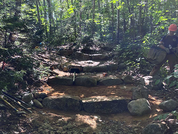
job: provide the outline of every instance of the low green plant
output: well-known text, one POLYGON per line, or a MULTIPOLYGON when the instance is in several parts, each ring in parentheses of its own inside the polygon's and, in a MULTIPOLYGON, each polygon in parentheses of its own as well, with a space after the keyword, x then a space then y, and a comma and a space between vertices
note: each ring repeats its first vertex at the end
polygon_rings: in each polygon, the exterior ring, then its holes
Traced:
POLYGON ((173 112, 162 114, 157 116, 153 119, 154 121, 157 120, 164 120, 170 116, 173 116, 175 118, 173 119, 178 119, 178 112, 176 111, 171 111, 173 112))
POLYGON ((169 88, 174 88, 172 87, 178 88, 178 80, 177 82, 178 74, 178 64, 176 64, 174 70, 174 72, 167 76, 164 80, 165 83, 167 83, 169 88))

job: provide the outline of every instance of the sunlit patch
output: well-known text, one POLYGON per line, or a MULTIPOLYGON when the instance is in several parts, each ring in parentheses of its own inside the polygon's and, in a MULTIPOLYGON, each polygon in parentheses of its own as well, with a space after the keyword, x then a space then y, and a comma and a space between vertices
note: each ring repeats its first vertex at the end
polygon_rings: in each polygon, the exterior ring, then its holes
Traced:
POLYGON ((81 94, 80 97, 82 98, 86 95, 83 94, 81 94))
POLYGON ((158 116, 158 114, 153 114, 148 117, 151 118, 158 116))
POLYGON ((109 93, 113 95, 117 93, 114 92, 109 93))
POLYGON ((85 115, 76 114, 76 116, 75 120, 77 123, 77 125, 87 124, 88 125, 93 129, 96 129, 97 125, 97 122, 96 122, 98 118, 95 118, 95 116, 91 116, 85 115))
POLYGON ((106 88, 117 88, 117 86, 109 86, 106 88))
POLYGON ((164 100, 161 99, 157 99, 157 97, 149 95, 150 102, 153 104, 158 105, 164 100))
POLYGON ((163 110, 161 109, 156 109, 157 112, 161 112, 163 110))
POLYGON ((66 94, 63 92, 59 93, 61 92, 55 92, 50 95, 52 96, 62 96, 66 94))

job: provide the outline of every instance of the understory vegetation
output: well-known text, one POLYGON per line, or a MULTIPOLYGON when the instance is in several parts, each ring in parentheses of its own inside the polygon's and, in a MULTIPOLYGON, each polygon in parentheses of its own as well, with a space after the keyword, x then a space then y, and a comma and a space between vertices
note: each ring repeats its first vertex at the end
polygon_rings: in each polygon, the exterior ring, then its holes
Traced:
MULTIPOLYGON (((29 86, 42 79, 49 74, 49 66, 42 65, 34 56, 37 53, 46 51, 50 51, 59 46, 70 44, 75 44, 77 48, 83 45, 90 47, 94 45, 99 46, 103 45, 111 47, 114 54, 114 58, 120 63, 124 64, 127 67, 121 71, 131 72, 135 75, 140 74, 147 75, 153 66, 145 59, 145 55, 150 46, 157 45, 161 37, 167 33, 167 29, 170 24, 173 23, 177 24, 177 20, 178 14, 176 8, 178 4, 177 0, 164 1, 156 0, 109 0, 94 0, 90 1, 82 0, 59 0, 29 0, 31 1, 23 0, 4 0, 0 2, 0 41, 1 45, 0 49, 1 57, 0 57, 2 66, 0 73, 0 88, 7 90, 15 89, 17 90, 21 89, 25 90, 29 86), (46 49, 36 49, 40 47, 46 49)), ((162 76, 166 77, 167 75, 163 68, 161 71, 162 76)), ((173 74, 173 75, 177 78, 177 74, 173 74)))

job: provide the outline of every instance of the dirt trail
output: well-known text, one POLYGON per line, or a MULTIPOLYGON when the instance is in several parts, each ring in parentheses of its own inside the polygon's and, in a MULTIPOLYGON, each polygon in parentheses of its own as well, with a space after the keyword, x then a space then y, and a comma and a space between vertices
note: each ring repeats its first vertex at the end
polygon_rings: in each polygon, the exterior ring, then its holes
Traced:
MULTIPOLYGON (((124 97, 130 99, 131 99, 132 93, 131 89, 136 86, 132 85, 127 85, 107 86, 101 86, 91 87, 71 86, 52 86, 54 87, 49 86, 45 85, 47 86, 40 87, 44 90, 41 92, 44 92, 48 94, 48 96, 57 96, 68 95, 77 96, 81 98, 92 97, 124 97)), ((136 116, 131 116, 130 113, 127 112, 115 114, 103 114, 105 115, 100 114, 99 116, 100 116, 105 120, 122 121, 126 123, 128 125, 139 125, 144 126, 146 125, 153 120, 154 117, 162 113, 161 108, 160 110, 158 106, 162 101, 161 99, 151 95, 149 95, 149 101, 151 105, 152 109, 151 113, 140 117, 136 116)), ((81 112, 81 113, 88 114, 90 113, 81 112)), ((68 112, 71 116, 72 114, 73 113, 68 112)))

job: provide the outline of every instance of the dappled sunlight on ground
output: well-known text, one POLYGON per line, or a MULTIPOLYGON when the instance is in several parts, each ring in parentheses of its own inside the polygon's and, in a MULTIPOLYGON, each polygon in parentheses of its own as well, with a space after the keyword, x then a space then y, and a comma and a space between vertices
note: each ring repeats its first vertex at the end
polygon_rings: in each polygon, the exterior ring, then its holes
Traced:
POLYGON ((74 86, 66 86, 60 85, 62 86, 52 86, 54 87, 48 86, 42 86, 41 89, 42 87, 44 93, 48 94, 48 96, 55 96, 68 95, 77 96, 81 98, 85 98, 93 96, 98 96, 115 97, 122 97, 126 98, 131 99, 131 97, 132 93, 130 89, 134 86, 118 86, 120 85, 114 86, 100 86, 92 87, 74 86))
MULTIPOLYGON (((81 98, 89 98, 87 97, 93 98, 97 98, 100 100, 107 100, 108 97, 119 97, 124 98, 131 99, 132 93, 132 88, 135 86, 131 85, 123 85, 103 86, 90 87, 76 86, 64 86, 60 85, 62 86, 52 86, 54 87, 48 86, 46 86, 40 87, 44 90, 41 92, 44 92, 48 94, 48 96, 59 96, 68 95, 77 96, 81 98)), ((148 99, 150 103, 152 109, 150 113, 140 117, 138 116, 133 116, 128 112, 121 113, 115 114, 102 114, 98 115, 103 119, 101 120, 108 120, 119 121, 123 122, 128 125, 134 126, 138 126, 139 125, 144 126, 150 122, 157 116, 163 113, 161 109, 160 110, 158 105, 164 100, 153 95, 149 95, 149 97, 148 99)), ((78 123, 78 124, 83 123, 89 125, 92 129, 96 129, 94 128, 97 127, 97 123, 94 117, 92 119, 91 117, 91 113, 90 115, 86 114, 79 114, 79 113, 74 116, 76 116, 75 119, 78 123)))
POLYGON ((90 116, 86 115, 76 114, 76 116, 75 120, 77 123, 77 125, 80 125, 84 123, 85 124, 89 125, 92 129, 96 129, 97 127, 97 122, 96 122, 98 118, 96 117, 98 116, 90 116))

